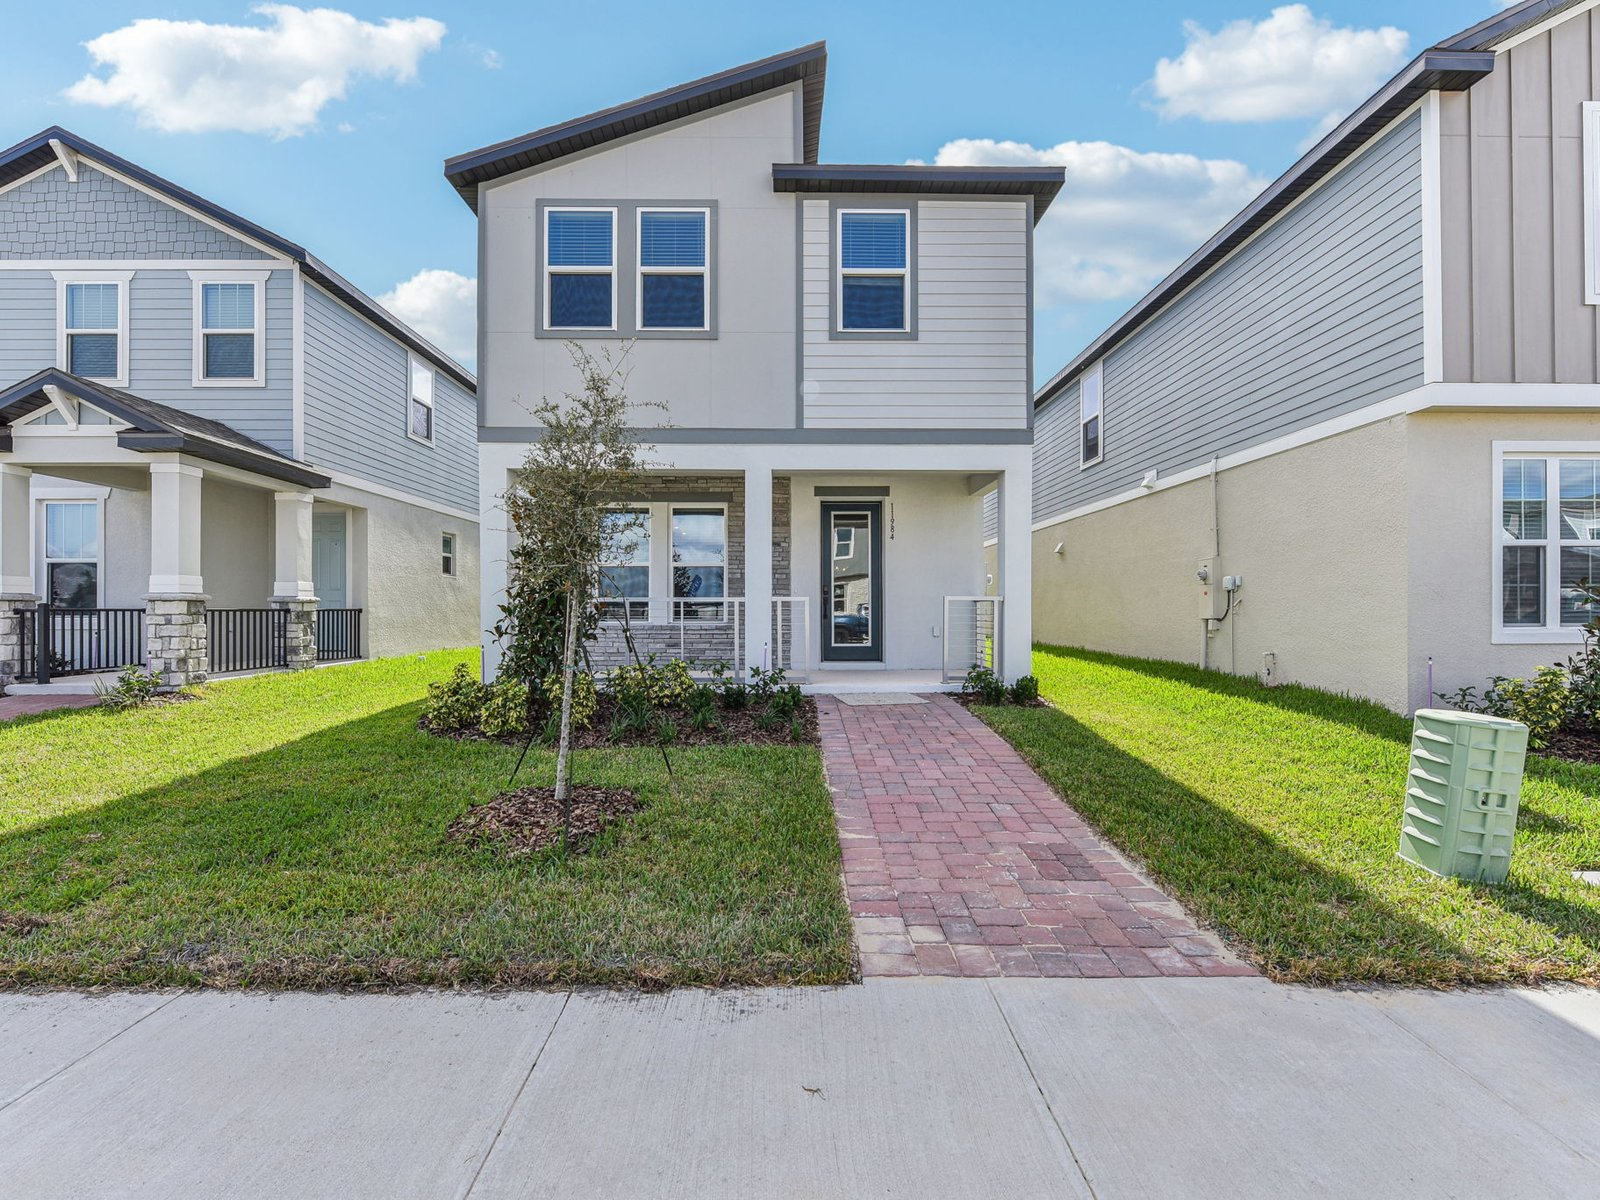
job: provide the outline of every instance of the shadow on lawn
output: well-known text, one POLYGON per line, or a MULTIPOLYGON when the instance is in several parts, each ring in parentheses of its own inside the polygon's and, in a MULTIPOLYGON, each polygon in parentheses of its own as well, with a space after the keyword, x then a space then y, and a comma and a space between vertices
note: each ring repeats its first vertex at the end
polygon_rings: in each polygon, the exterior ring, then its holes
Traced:
POLYGON ((1105 739, 1060 710, 989 709, 982 713, 1077 810, 1116 844, 1139 858, 1158 882, 1200 918, 1240 944, 1259 968, 1281 982, 1419 982, 1445 984, 1481 977, 1472 956, 1440 930, 1416 920, 1348 878, 1318 864, 1105 739))

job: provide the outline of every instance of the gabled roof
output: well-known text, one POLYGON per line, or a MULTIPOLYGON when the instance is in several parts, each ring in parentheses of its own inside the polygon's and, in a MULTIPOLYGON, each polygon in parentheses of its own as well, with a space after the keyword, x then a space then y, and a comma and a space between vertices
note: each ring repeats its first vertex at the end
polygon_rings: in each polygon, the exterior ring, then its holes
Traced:
POLYGON ((329 487, 331 479, 220 422, 209 420, 58 369, 46 368, 0 392, 0 453, 13 450, 11 423, 52 403, 44 389, 55 386, 130 426, 116 434, 119 447, 144 453, 179 452, 310 488, 329 487))
POLYGON ((262 227, 59 126, 53 126, 0 153, 0 189, 57 161, 52 142, 57 142, 82 157, 105 166, 151 192, 197 212, 208 219, 266 247, 299 264, 305 274, 468 389, 476 392, 476 378, 467 370, 301 246, 262 227))
POLYGON ((970 194, 1001 196, 1033 196, 1035 224, 1064 184, 1064 167, 883 165, 773 164, 773 187, 775 192, 844 192, 970 194))
POLYGON ((468 205, 476 212, 478 185, 526 169, 632 134, 703 112, 764 92, 800 82, 803 88, 803 157, 809 164, 817 161, 826 66, 826 45, 822 41, 744 65, 448 159, 444 169, 446 177, 468 205))
POLYGON ((1396 117, 1429 91, 1463 91, 1496 69, 1495 45, 1583 0, 1526 0, 1422 52, 1230 221, 1036 392, 1035 408, 1042 406, 1066 389, 1077 376, 1134 333, 1146 321, 1357 152, 1396 117))

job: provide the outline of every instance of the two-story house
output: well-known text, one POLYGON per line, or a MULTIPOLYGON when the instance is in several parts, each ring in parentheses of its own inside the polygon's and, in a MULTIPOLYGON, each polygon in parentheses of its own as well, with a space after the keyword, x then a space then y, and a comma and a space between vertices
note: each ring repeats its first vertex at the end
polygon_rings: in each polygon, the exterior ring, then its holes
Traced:
POLYGON ((1034 483, 1036 626, 1041 640, 1178 660, 1353 692, 1404 710, 1495 674, 1522 675, 1574 652, 1591 612, 1578 585, 1600 575, 1600 17, 1595 0, 1528 0, 1424 51, 1038 391, 1034 483))
MULTIPOLYGON (((528 409, 576 387, 569 342, 593 349, 629 343, 627 390, 652 421, 639 435, 661 467, 641 493, 618 500, 642 517, 644 533, 632 562, 608 566, 611 616, 625 602, 647 650, 811 673, 909 673, 925 684, 993 657, 1008 676, 1029 670, 1031 587, 1029 576, 1031 255, 1033 226, 1062 184, 1061 170, 832 165, 818 162, 826 51, 821 42, 450 159, 445 174, 480 220, 480 506, 485 515, 481 625, 489 627, 503 598, 507 541, 496 498, 538 434, 528 409), (987 491, 999 494, 999 600, 983 600, 982 504, 987 491)), ((485 645, 485 673, 495 673, 499 647, 485 645)), ((614 627, 600 643, 615 653, 614 627)))
POLYGON ((213 674, 474 644, 478 639, 475 396, 474 377, 301 247, 63 129, 50 128, 0 153, 0 678, 36 681, 145 663, 177 685, 213 674))

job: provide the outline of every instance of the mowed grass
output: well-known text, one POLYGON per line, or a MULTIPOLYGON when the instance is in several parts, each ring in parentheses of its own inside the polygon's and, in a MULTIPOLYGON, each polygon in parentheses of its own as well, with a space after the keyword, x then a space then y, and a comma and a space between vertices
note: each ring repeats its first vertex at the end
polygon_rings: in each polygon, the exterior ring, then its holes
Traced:
POLYGON ((1495 982, 1600 981, 1600 889, 1573 879, 1574 870, 1600 868, 1600 768, 1532 758, 1524 784, 1511 877, 1504 886, 1488 887, 1435 877, 1396 857, 1408 758, 1410 722, 1376 705, 1301 687, 1266 688, 1255 682, 1189 667, 1053 647, 1038 647, 1033 662, 1050 709, 978 709, 1080 812, 1119 846, 1142 861, 1163 887, 1224 935, 1271 977, 1282 981, 1446 985, 1495 982))
MULTIPOLYGON (((0 724, 0 986, 50 985, 383 986, 415 984, 674 984, 807 983, 845 980, 852 972, 849 920, 839 884, 839 852, 818 752, 812 747, 673 749, 670 779, 656 750, 600 750, 574 756, 578 783, 635 788, 646 807, 583 855, 515 860, 449 842, 445 830, 458 813, 504 789, 516 752, 500 745, 438 739, 415 729, 427 681, 443 678, 464 653, 446 653, 214 684, 195 702, 122 713, 74 709, 0 724), (22 917, 45 922, 24 935, 22 917)), ((535 750, 517 782, 552 783, 553 755, 535 750)))

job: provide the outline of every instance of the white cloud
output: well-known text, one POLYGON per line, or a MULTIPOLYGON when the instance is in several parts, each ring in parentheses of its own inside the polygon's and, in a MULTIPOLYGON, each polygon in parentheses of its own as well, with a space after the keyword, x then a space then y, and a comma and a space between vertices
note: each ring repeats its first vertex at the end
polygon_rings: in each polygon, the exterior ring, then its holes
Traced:
POLYGON ((1176 153, 1147 153, 1104 142, 1065 142, 1042 150, 1021 142, 967 139, 947 143, 935 157, 939 165, 1064 165, 1067 181, 1036 230, 1036 294, 1041 305, 1134 299, 1143 293, 1211 235, 1261 190, 1265 182, 1240 162, 1176 153))
POLYGON ((1193 21, 1185 22, 1186 48, 1176 59, 1161 59, 1149 84, 1158 100, 1159 111, 1166 117, 1192 116, 1217 123, 1317 118, 1326 125, 1360 103, 1403 63, 1409 41, 1407 32, 1388 25, 1378 29, 1336 28, 1329 19, 1316 17, 1304 3, 1280 6, 1262 21, 1237 20, 1211 32, 1193 21))
POLYGON ((252 9, 271 24, 250 26, 142 18, 85 43, 98 68, 109 68, 109 74, 88 74, 66 90, 67 97, 80 103, 133 109, 142 125, 168 132, 242 131, 282 138, 302 134, 316 126, 323 107, 344 97, 352 79, 366 77, 406 82, 415 77, 421 56, 439 48, 447 27, 426 16, 370 23, 331 8, 304 9, 284 4, 261 4, 252 9))
POLYGON ((378 298, 383 306, 442 350, 469 366, 475 361, 477 280, 449 270, 439 269, 424 269, 378 298))

